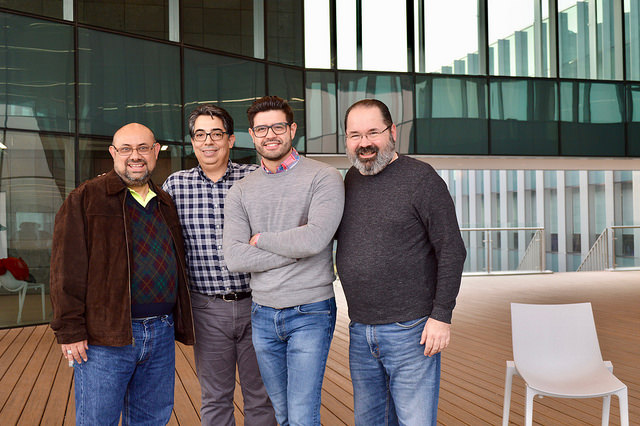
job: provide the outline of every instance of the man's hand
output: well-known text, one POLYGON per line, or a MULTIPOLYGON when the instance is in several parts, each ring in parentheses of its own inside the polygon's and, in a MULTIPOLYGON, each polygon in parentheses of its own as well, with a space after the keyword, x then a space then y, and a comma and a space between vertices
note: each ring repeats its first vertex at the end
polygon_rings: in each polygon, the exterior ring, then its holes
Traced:
POLYGON ((450 324, 430 318, 426 322, 421 338, 420 343, 425 345, 424 355, 429 357, 438 353, 445 349, 449 345, 450 339, 450 324))
POLYGON ((88 350, 88 341, 84 340, 79 342, 68 344, 61 344, 61 349, 64 357, 69 361, 69 365, 72 366, 72 362, 75 360, 79 365, 84 361, 85 363, 88 359, 86 351, 88 350))
POLYGON ((249 242, 250 245, 255 246, 257 245, 257 242, 260 235, 260 233, 259 233, 252 236, 249 242))

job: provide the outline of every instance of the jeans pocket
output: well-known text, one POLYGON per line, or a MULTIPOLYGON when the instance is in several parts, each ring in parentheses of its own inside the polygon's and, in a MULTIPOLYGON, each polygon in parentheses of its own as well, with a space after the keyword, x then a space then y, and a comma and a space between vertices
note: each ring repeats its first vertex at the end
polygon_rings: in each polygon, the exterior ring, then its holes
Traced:
POLYGON ((307 314, 311 315, 315 314, 330 315, 332 311, 333 298, 322 301, 308 304, 300 305, 295 308, 298 313, 303 314, 307 314))
POLYGON ((254 302, 251 302, 251 313, 252 315, 255 314, 258 309, 259 309, 260 305, 254 302))
POLYGON ((397 326, 404 329, 411 329, 426 322, 427 321, 429 317, 425 316, 420 318, 407 321, 393 323, 397 326))
POLYGON ((192 292, 191 299, 191 304, 193 309, 202 310, 207 309, 210 303, 211 303, 211 299, 209 296, 202 294, 193 294, 192 292))
POLYGON ((165 315, 161 317, 161 320, 162 322, 170 327, 174 327, 174 323, 173 316, 171 315, 165 315))

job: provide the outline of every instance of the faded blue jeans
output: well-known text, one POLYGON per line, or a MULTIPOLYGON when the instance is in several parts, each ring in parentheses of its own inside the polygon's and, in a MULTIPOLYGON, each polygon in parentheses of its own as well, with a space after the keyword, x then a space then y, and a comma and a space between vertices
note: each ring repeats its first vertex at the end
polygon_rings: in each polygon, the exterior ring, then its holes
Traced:
POLYGON ((413 426, 436 425, 440 375, 440 353, 430 357, 424 356, 424 345, 420 345, 420 339, 427 317, 404 322, 376 325, 370 325, 352 322, 349 327, 350 331, 349 359, 351 376, 354 390, 354 412, 356 425, 368 426, 385 425, 408 425, 413 426))
POLYGON ((328 353, 336 322, 336 306, 334 297, 323 301, 281 309, 276 309, 252 303, 252 337, 262 378, 274 408, 278 423, 283 426, 292 425, 320 425, 321 390, 328 353))
POLYGON ((170 420, 174 399, 175 363, 175 348, 173 319, 172 314, 149 319, 132 321, 133 335, 136 344, 119 347, 90 345, 87 353, 88 361, 81 364, 74 363, 76 418, 76 425, 117 425, 122 412, 122 425, 146 425, 151 426, 164 425, 170 420))

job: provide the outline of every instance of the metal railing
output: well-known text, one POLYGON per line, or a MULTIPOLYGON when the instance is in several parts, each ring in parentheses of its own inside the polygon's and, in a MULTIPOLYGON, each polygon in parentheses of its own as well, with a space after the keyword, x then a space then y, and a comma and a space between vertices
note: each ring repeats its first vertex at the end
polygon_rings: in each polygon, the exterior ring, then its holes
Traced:
POLYGON ((610 268, 609 261, 609 228, 605 228, 604 230, 597 239, 577 269, 577 272, 584 271, 596 271, 605 270, 610 268))
MULTIPOLYGON (((482 239, 484 254, 484 268, 465 272, 464 274, 474 274, 483 273, 487 274, 498 273, 520 273, 545 272, 546 267, 545 260, 544 227, 487 227, 485 228, 460 228, 461 234, 469 233, 469 237, 464 241, 471 241, 471 233, 476 232, 480 232, 484 234, 482 239), (500 254, 507 257, 516 250, 509 250, 506 235, 507 231, 535 231, 530 242, 524 250, 517 250, 523 253, 516 263, 512 263, 517 267, 502 269, 499 271, 494 270, 493 263, 494 240, 492 237, 492 232, 499 232, 503 235, 500 239, 500 254)), ((478 248, 471 244, 467 248, 469 253, 478 248)), ((519 238, 517 242, 524 244, 524 238, 519 238)))

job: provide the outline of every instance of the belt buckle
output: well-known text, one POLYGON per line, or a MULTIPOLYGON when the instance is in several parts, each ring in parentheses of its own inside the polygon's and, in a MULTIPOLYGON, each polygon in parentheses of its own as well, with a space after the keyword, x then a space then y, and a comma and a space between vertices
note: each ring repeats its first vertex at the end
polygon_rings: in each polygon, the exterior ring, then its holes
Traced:
POLYGON ((237 293, 233 292, 231 293, 222 295, 222 300, 226 302, 233 302, 238 300, 238 298, 237 293), (230 297, 232 298, 227 298, 230 297))

